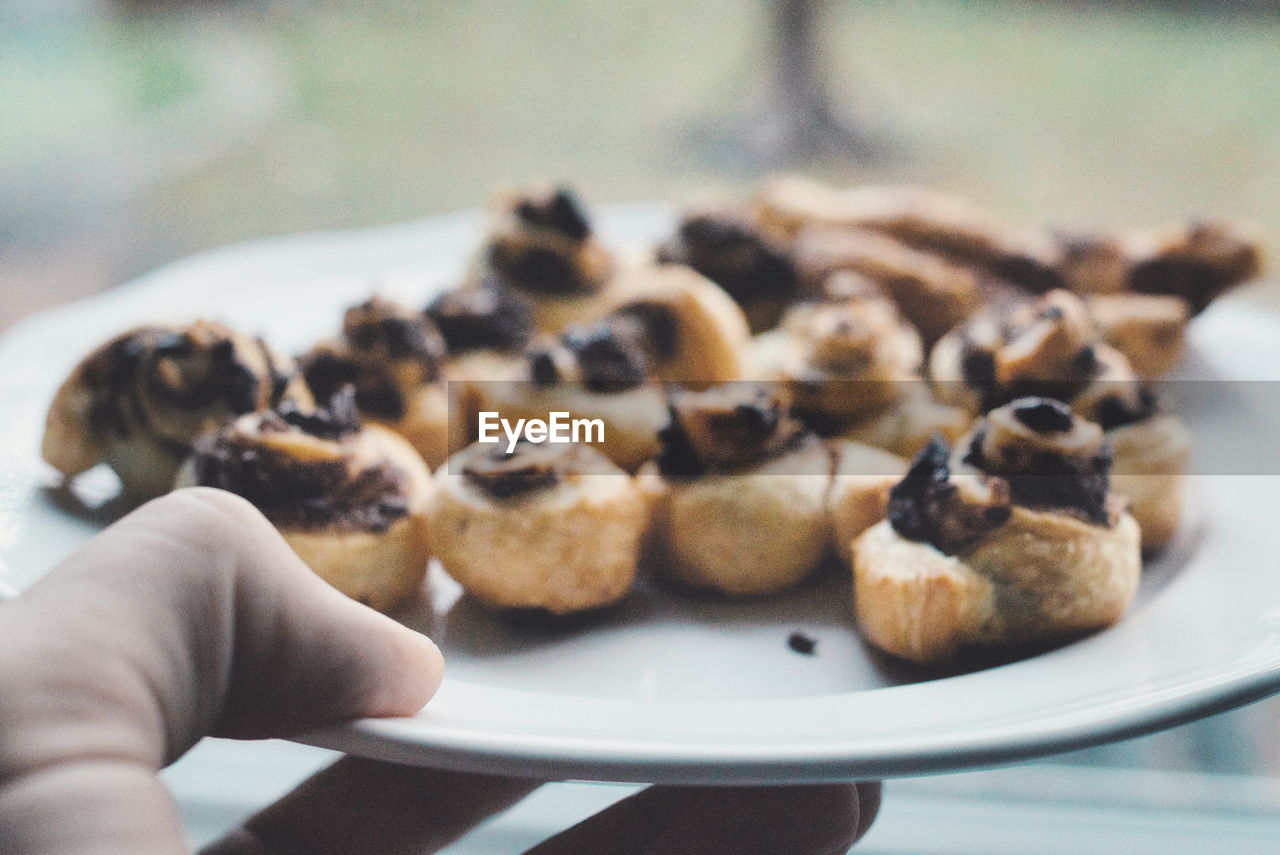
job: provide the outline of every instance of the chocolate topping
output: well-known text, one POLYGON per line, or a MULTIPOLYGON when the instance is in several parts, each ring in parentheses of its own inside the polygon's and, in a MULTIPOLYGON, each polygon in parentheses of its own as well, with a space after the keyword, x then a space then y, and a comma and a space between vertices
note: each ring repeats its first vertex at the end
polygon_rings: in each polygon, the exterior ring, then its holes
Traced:
POLYGON ((563 188, 558 188, 548 197, 541 198, 531 197, 520 200, 515 207, 515 214, 525 224, 532 227, 549 229, 558 232, 571 240, 584 241, 590 234, 589 224, 579 202, 571 192, 563 188))
POLYGON ((392 302, 376 296, 347 310, 343 322, 343 337, 352 349, 379 360, 404 361, 411 360, 421 368, 423 382, 437 379, 445 351, 445 341, 430 319, 392 302))
POLYGON ((430 319, 394 302, 376 296, 347 310, 344 316, 342 341, 320 344, 298 359, 303 375, 318 400, 328 400, 347 384, 354 387, 356 404, 363 413, 382 419, 395 420, 405 416, 407 398, 417 387, 440 379, 445 351, 444 340, 430 319))
POLYGON ((571 194, 562 189, 548 195, 532 195, 517 199, 510 205, 505 219, 500 223, 485 250, 485 261, 500 283, 536 294, 557 295, 590 294, 600 289, 608 273, 609 263, 607 254, 593 241, 589 225, 579 205, 571 194))
POLYGON ((504 351, 518 351, 528 343, 533 331, 533 310, 529 299, 523 295, 492 281, 486 281, 477 287, 457 289, 443 293, 428 306, 425 313, 437 325, 450 353, 489 348, 504 351))
POLYGON ((1114 507, 1108 502, 1111 453, 1098 426, 1074 417, 1068 408, 1056 401, 1028 397, 994 411, 976 427, 968 442, 954 455, 941 437, 935 437, 913 460, 908 474, 891 490, 887 516, 896 533, 907 539, 928 542, 946 554, 957 555, 972 547, 1010 519, 1013 504, 1035 509, 1066 513, 1095 525, 1113 525, 1114 507))
POLYGON ((277 526, 309 530, 330 527, 343 531, 358 530, 383 531, 408 512, 408 478, 402 470, 387 461, 355 469, 351 455, 340 447, 355 435, 357 418, 350 393, 336 397, 329 407, 309 415, 290 407, 264 413, 252 428, 237 422, 220 431, 203 435, 195 444, 193 460, 197 484, 228 490, 251 502, 277 526), (266 436, 296 431, 335 444, 332 456, 298 457, 285 446, 265 441, 266 436))
POLYGON ((495 498, 503 499, 551 487, 559 483, 571 461, 572 450, 570 446, 549 444, 534 444, 521 440, 510 454, 500 446, 470 456, 462 466, 462 476, 495 498))
POLYGON ((690 215, 684 218, 679 227, 677 236, 659 249, 658 260, 664 263, 683 263, 715 282, 740 303, 747 303, 761 297, 788 299, 799 290, 799 277, 784 249, 766 238, 747 218, 734 212, 709 212, 690 215))
POLYGON ((792 416, 777 389, 746 383, 729 383, 700 392, 675 391, 668 400, 670 423, 657 434, 662 447, 656 459, 659 470, 666 477, 693 477, 705 474, 745 471, 797 448, 805 440, 817 440, 792 416))
POLYGON ((999 479, 993 479, 985 485, 986 492, 970 491, 972 495, 962 493, 952 480, 950 467, 951 449, 942 437, 935 435, 914 458, 906 475, 890 492, 887 514, 890 524, 899 535, 910 540, 927 542, 946 554, 955 555, 977 544, 992 531, 1007 522, 1012 513, 1007 485, 999 479))
POLYGON ((633 388, 643 383, 648 375, 648 360, 639 343, 627 327, 616 322, 606 320, 588 327, 571 327, 562 338, 562 343, 573 355, 579 370, 582 383, 589 392, 618 392, 633 388))

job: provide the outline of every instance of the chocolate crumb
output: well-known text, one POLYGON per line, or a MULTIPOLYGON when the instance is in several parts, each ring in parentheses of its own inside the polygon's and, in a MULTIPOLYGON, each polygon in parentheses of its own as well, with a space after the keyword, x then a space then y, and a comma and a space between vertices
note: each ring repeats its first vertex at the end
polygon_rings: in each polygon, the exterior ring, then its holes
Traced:
POLYGON ((817 640, 800 631, 795 631, 790 634, 787 641, 787 645, 792 651, 802 655, 811 656, 816 654, 817 640))

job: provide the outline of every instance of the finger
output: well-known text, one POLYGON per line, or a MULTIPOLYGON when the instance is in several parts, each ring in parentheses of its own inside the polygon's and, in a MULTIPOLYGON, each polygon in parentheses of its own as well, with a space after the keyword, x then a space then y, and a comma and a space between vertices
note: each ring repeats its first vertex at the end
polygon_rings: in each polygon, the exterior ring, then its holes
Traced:
POLYGON ((855 837, 855 842, 863 837, 869 830, 877 816, 880 808, 882 796, 882 784, 878 781, 862 782, 856 784, 859 804, 859 819, 855 837))
POLYGON ((300 787, 206 850, 203 855, 293 855, 348 855, 357 851, 384 855, 426 855, 449 845, 486 818, 505 810, 537 787, 540 781, 416 768, 347 757, 303 783, 300 787))
POLYGON ((578 855, 606 851, 620 855, 681 855, 714 852, 732 852, 736 855, 766 855, 783 852, 793 855, 843 855, 864 830, 860 823, 859 788, 852 784, 781 787, 653 787, 620 802, 528 851, 525 855, 578 855))

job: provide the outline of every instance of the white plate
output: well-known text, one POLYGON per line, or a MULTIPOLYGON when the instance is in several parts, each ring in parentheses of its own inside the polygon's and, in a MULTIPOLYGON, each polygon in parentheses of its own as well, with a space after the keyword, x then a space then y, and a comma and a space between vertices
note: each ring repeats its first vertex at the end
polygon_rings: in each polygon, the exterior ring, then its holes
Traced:
MULTIPOLYGON (((315 744, 379 758, 461 769, 563 778, 681 782, 791 782, 915 774, 1023 759, 1146 732, 1265 696, 1280 688, 1280 579, 1272 530, 1280 500, 1280 478, 1221 473, 1194 478, 1190 519, 1168 555, 1148 567, 1135 608, 1118 626, 1067 646, 997 667, 929 680, 894 668, 864 649, 850 623, 848 580, 833 572, 791 596, 738 604, 644 589, 613 613, 568 626, 519 626, 479 609, 435 572, 436 612, 405 616, 433 634, 445 650, 449 671, 438 697, 414 718, 353 723, 307 736, 315 744), (788 636, 797 629, 818 642, 809 657, 788 649, 788 636)), ((264 335, 289 352, 335 330, 343 307, 366 296, 372 286, 421 306, 432 292, 456 282, 481 233, 478 218, 468 215, 368 231, 283 238, 203 254, 98 297, 32 318, 0 339, 0 558, 11 582, 23 587, 95 532, 95 514, 75 513, 36 456, 43 416, 58 382, 90 347, 134 323, 165 317, 214 316, 264 335)), ((1185 376, 1203 379, 1276 379, 1280 371, 1280 323, 1227 301, 1197 319, 1185 376)), ((1247 425, 1278 424, 1264 386, 1203 383, 1174 390, 1203 448, 1229 443, 1247 425)), ((600 216, 605 239, 639 245, 664 234, 672 223, 667 209, 627 207, 600 216)), ((77 485, 78 500, 99 503, 113 490, 113 479, 100 472, 77 485)), ((110 518, 110 501, 96 516, 110 518)))

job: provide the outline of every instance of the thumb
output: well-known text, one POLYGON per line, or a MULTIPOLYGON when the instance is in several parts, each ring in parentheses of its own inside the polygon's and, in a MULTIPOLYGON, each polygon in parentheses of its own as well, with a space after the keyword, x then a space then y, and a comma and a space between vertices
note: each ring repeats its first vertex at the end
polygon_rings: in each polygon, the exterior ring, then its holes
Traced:
POLYGON ((103 722, 130 732, 139 755, 158 766, 171 761, 206 734, 240 737, 288 736, 339 720, 361 716, 407 715, 422 707, 438 687, 444 667, 438 650, 428 639, 343 596, 313 574, 253 506, 227 493, 206 488, 180 491, 145 505, 101 534, 6 609, 13 613, 17 641, 30 649, 14 668, 42 672, 43 685, 60 685, 61 698, 36 688, 32 702, 47 701, 58 718, 103 722), (67 702, 78 694, 86 703, 67 702))
POLYGON ((438 686, 443 668, 439 652, 427 639, 342 596, 311 573, 258 512, 232 495, 208 489, 178 492, 144 506, 97 537, 22 596, 0 608, 0 838, 15 855, 39 852, 170 855, 184 851, 177 814, 154 773, 207 733, 235 736, 283 736, 354 716, 410 714, 423 706, 438 686))

